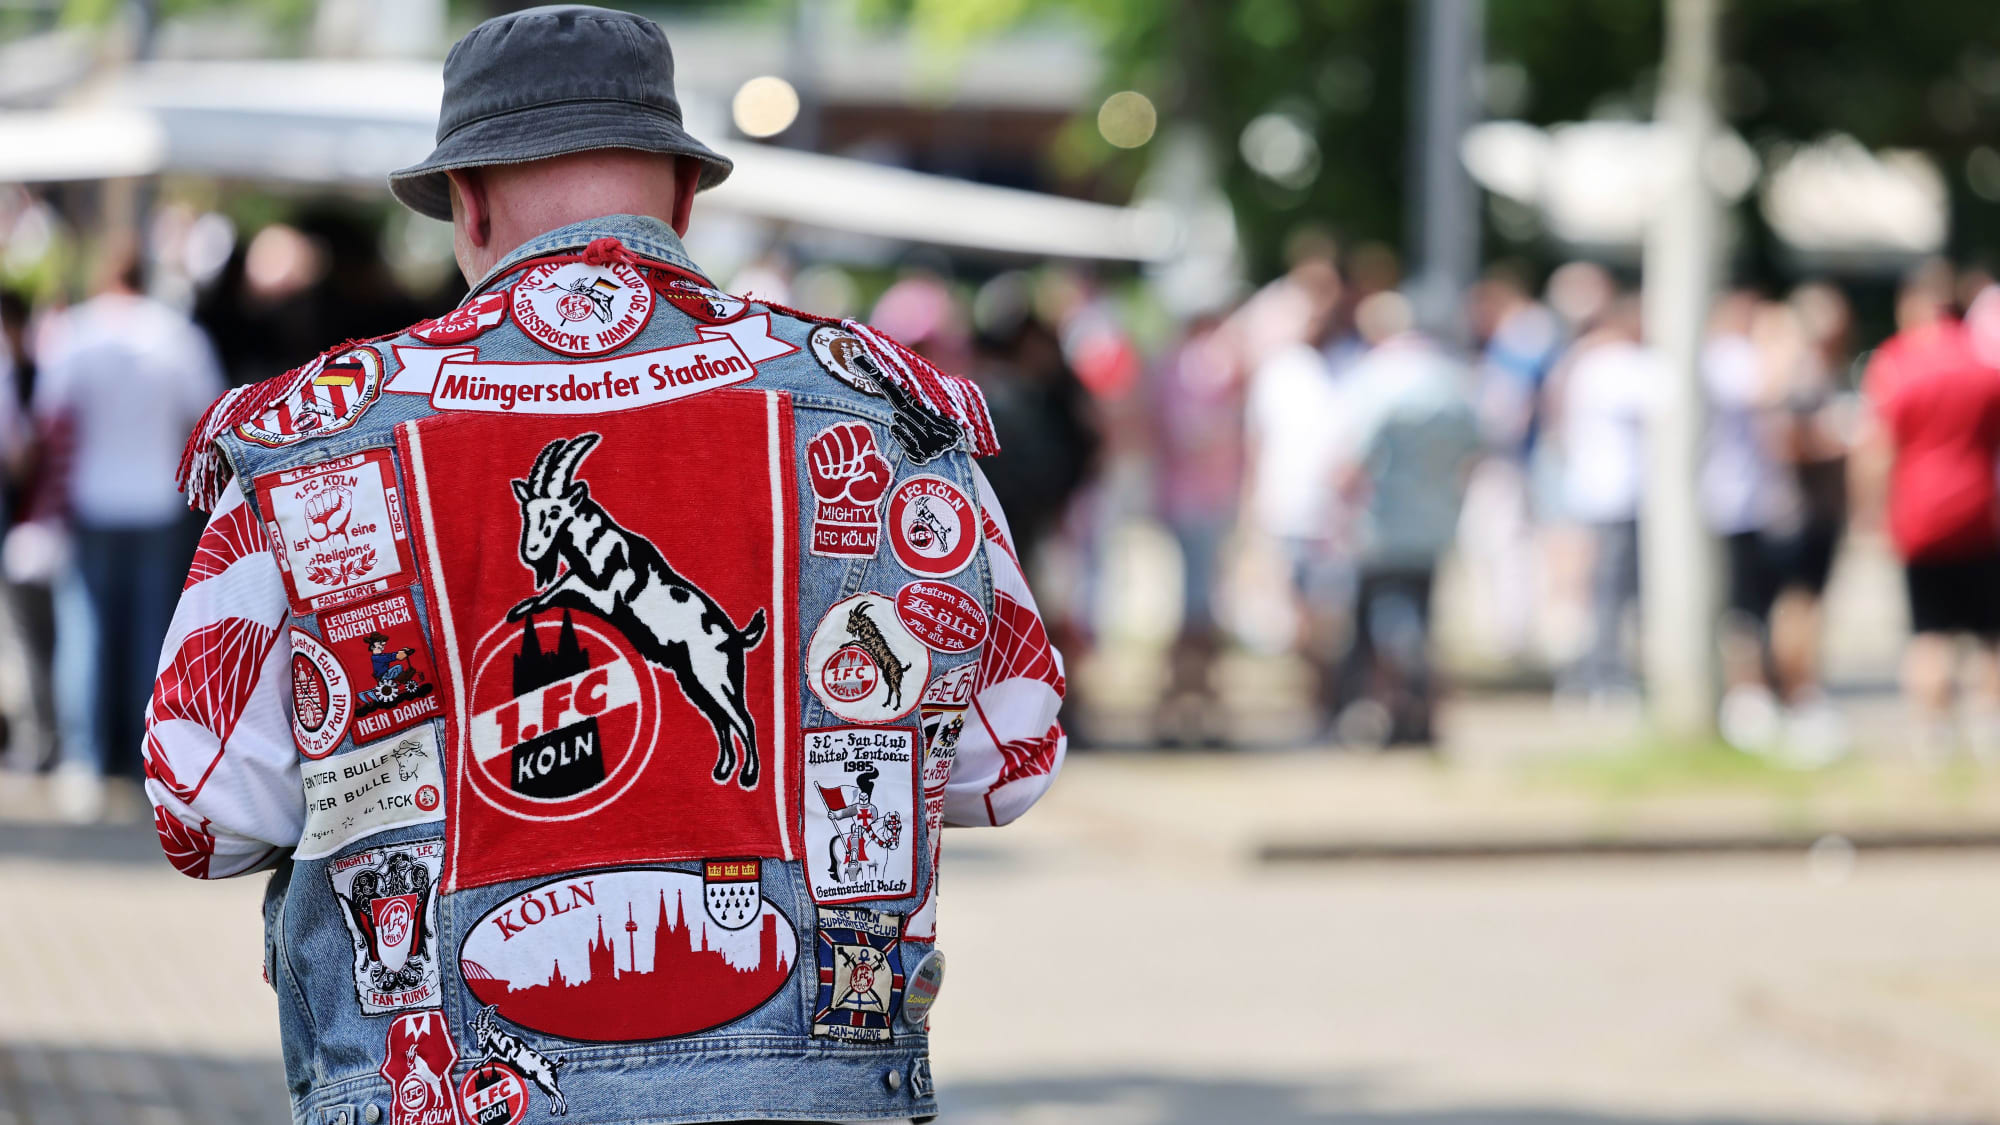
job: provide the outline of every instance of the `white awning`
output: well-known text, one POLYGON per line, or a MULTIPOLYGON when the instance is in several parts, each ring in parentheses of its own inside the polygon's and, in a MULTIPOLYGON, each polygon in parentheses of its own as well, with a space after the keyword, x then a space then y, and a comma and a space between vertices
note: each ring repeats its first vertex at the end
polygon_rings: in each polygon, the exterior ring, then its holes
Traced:
MULTIPOLYGON (((0 183, 92 179, 170 171, 279 182, 386 190, 386 173, 420 159, 430 150, 442 85, 438 64, 421 62, 305 60, 230 62, 155 62, 134 67, 109 85, 95 108, 0 114, 0 183)), ((734 139, 720 146, 738 162, 731 180, 703 198, 711 206, 761 218, 899 240, 1022 255, 1137 261, 1160 261, 1174 254, 1179 236, 1172 218, 1148 211, 998 187, 734 139)), ((723 135, 719 124, 696 135, 723 135)))

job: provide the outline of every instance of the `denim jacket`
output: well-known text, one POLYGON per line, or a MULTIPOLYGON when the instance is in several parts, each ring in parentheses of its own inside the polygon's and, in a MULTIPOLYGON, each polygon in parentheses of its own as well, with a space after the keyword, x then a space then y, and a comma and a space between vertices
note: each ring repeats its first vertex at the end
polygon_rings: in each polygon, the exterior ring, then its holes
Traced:
POLYGON ((618 215, 552 231, 511 253, 453 312, 389 338, 335 348, 304 368, 220 399, 189 444, 184 481, 211 517, 168 639, 148 716, 147 785, 163 847, 180 871, 205 879, 273 869, 265 901, 265 973, 277 995, 287 1077, 299 1125, 514 1125, 532 1112, 597 1123, 923 1118, 935 1113, 926 1017, 943 975, 936 930, 938 839, 944 825, 998 825, 1022 813, 1053 780, 1067 745, 1055 717, 1065 683, 994 498, 972 458, 996 448, 979 391, 860 324, 825 320, 714 291, 661 222, 618 215))

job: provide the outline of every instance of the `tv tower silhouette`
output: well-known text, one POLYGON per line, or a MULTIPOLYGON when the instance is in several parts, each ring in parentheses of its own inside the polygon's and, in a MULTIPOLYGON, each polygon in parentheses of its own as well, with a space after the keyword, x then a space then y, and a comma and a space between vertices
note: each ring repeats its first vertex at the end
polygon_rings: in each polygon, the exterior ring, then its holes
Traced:
POLYGON ((630 971, 636 973, 636 946, 635 935, 638 927, 633 917, 631 905, 628 901, 628 920, 624 927, 628 935, 628 959, 631 964, 630 971))

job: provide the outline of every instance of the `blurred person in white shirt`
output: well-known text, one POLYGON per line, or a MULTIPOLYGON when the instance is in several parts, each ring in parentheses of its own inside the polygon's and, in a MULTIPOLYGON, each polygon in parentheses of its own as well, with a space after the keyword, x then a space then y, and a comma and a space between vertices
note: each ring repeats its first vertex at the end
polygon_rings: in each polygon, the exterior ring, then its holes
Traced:
POLYGON ((1593 699, 1637 694, 1638 683, 1628 648, 1628 623, 1638 599, 1640 581, 1638 523, 1643 494, 1648 424, 1666 380, 1659 355, 1642 343, 1638 299, 1628 295, 1613 302, 1597 325, 1579 340, 1561 371, 1558 416, 1564 455, 1563 502, 1567 517, 1588 529, 1592 545, 1590 576, 1591 621, 1588 648, 1562 684, 1566 691, 1593 699))
POLYGON ((105 255, 95 297, 67 312, 55 327, 33 396, 32 411, 50 449, 48 469, 69 533, 69 559, 57 579, 55 677, 62 760, 58 792, 61 811, 75 820, 95 818, 101 807, 103 776, 138 778, 146 701, 194 540, 187 510, 174 482, 185 436, 225 387, 213 349, 201 330, 174 308, 143 295, 139 255, 130 247, 115 247, 105 255))
POLYGON ((1240 311, 1235 322, 1245 333, 1246 354, 1254 358, 1245 404, 1248 523, 1274 546, 1289 574, 1299 650, 1318 670, 1320 708, 1329 715, 1339 701, 1336 670, 1353 580, 1334 477, 1342 458, 1337 378, 1321 347, 1335 323, 1342 293, 1342 281, 1331 259, 1312 257, 1299 261, 1282 281, 1266 288, 1240 311))

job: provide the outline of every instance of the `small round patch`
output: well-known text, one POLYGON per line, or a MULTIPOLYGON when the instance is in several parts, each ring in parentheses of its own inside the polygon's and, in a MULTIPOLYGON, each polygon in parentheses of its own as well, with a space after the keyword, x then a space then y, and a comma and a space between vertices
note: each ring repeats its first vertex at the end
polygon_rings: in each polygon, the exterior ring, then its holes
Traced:
POLYGON ((945 971, 945 960, 941 951, 933 949, 922 957, 908 975, 904 996, 903 1012, 905 1020, 912 1026, 922 1027, 940 991, 945 971))
POLYGON ((293 735, 299 752, 308 759, 320 759, 333 752, 346 735, 353 715, 354 697, 346 673, 335 656, 310 634, 295 627, 291 631, 292 650, 293 735))
POLYGON ((238 432, 246 439, 268 447, 283 447, 311 437, 337 432, 352 426, 379 397, 384 380, 381 357, 371 348, 360 347, 331 358, 323 356, 313 362, 302 384, 252 420, 238 425, 238 432))
POLYGON ((874 358, 860 338, 848 330, 832 325, 820 325, 811 331, 808 342, 812 353, 826 371, 853 389, 867 395, 882 397, 882 373, 874 358))
POLYGON ((930 651, 899 620, 893 599, 879 592, 866 592, 835 603, 817 626, 809 644, 806 669, 810 687, 826 708, 839 718, 858 723, 885 723, 904 717, 916 708, 930 671, 930 651))
POLYGON ((528 1115, 529 1097, 525 1083, 517 1070, 503 1062, 488 1061, 475 1066, 460 1082, 458 1091, 465 1117, 473 1125, 518 1125, 528 1115))
POLYGON ((722 323, 736 319, 746 312, 749 304, 743 299, 684 278, 674 278, 666 282, 663 295, 699 318, 712 323, 722 323))
POLYGON ((977 509, 969 496, 958 485, 941 476, 926 474, 907 478, 892 491, 886 516, 889 538, 898 563, 915 575, 940 578, 956 575, 970 563, 979 542, 977 509))
POLYGON ((553 351, 572 356, 598 355, 615 349, 635 338, 648 322, 654 306, 654 293, 638 270, 621 262, 597 267, 579 262, 545 263, 531 267, 510 291, 510 308, 516 324, 534 340, 553 351))
POLYGON ((506 293, 488 293, 464 304, 439 317, 417 324, 408 330, 410 335, 431 344, 454 344, 470 339, 499 324, 506 317, 508 298, 506 293))
POLYGON ((930 648, 944 653, 961 653, 971 651, 984 641, 988 628, 987 617, 975 598, 968 592, 943 581, 919 580, 905 585, 896 597, 897 618, 920 640, 930 648))

